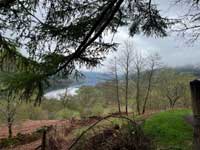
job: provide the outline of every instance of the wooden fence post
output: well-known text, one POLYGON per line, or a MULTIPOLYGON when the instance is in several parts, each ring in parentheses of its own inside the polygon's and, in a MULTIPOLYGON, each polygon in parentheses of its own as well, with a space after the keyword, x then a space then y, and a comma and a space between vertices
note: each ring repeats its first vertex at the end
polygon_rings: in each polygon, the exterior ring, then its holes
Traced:
POLYGON ((200 150, 200 80, 195 80, 190 82, 190 86, 192 99, 192 103, 193 117, 193 125, 194 129, 193 134, 193 150, 200 150))
POLYGON ((43 130, 42 141, 41 150, 46 150, 46 132, 47 132, 45 128, 43 130))

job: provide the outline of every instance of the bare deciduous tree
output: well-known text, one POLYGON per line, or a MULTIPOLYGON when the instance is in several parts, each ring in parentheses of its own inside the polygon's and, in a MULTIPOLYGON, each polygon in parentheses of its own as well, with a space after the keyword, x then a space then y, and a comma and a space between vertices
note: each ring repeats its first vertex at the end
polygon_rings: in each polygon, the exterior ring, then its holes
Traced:
POLYGON ((121 103, 120 99, 119 86, 119 78, 118 74, 119 70, 118 71, 117 57, 114 57, 114 59, 110 60, 115 63, 110 63, 109 67, 108 68, 111 76, 111 80, 114 81, 115 90, 117 103, 118 107, 118 112, 121 113, 121 103))
POLYGON ((174 107, 178 100, 182 98, 184 95, 186 89, 185 80, 185 75, 180 74, 177 72, 171 69, 165 69, 165 70, 161 72, 160 77, 160 84, 161 82, 160 88, 162 95, 168 99, 170 108, 174 108, 174 107))
POLYGON ((141 51, 135 50, 134 51, 134 60, 133 58, 134 66, 135 73, 136 79, 135 77, 136 87, 136 105, 137 113, 140 114, 141 114, 140 106, 141 104, 141 87, 142 73, 145 69, 145 58, 142 54, 141 51))
POLYGON ((129 83, 130 75, 132 70, 131 70, 133 63, 133 47, 132 43, 129 42, 131 41, 125 41, 124 44, 124 48, 122 49, 122 53, 120 57, 119 56, 120 61, 118 62, 120 62, 121 70, 123 71, 125 82, 125 111, 128 116, 128 102, 129 94, 128 96, 129 92, 129 83))
POLYGON ((136 106, 137 112, 138 114, 145 113, 146 106, 147 102, 148 101, 152 86, 152 79, 154 75, 155 69, 160 65, 159 61, 160 59, 158 54, 151 55, 148 57, 144 56, 141 51, 138 50, 134 48, 133 44, 128 41, 124 43, 125 47, 123 50, 123 52, 119 58, 120 60, 120 65, 122 69, 124 75, 125 87, 125 91, 126 111, 127 115, 128 113, 128 108, 129 88, 129 84, 130 76, 133 74, 136 87, 136 106), (146 90, 142 92, 143 82, 146 81, 145 85, 147 85, 146 90), (147 77, 147 82, 144 76, 145 72, 147 77), (142 104, 142 98, 145 94, 144 99, 142 104))
POLYGON ((161 64, 160 61, 160 56, 156 53, 152 55, 151 55, 146 59, 148 59, 147 62, 148 68, 146 72, 147 74, 147 87, 146 94, 145 96, 143 105, 142 110, 142 114, 144 114, 146 109, 146 105, 149 98, 150 92, 151 94, 152 86, 152 82, 155 71, 160 65, 161 64))
POLYGON ((17 104, 18 104, 16 100, 14 99, 17 97, 10 95, 6 96, 3 96, 3 97, 5 100, 0 103, 0 112, 2 115, 2 116, 6 123, 8 128, 8 138, 12 138, 13 133, 12 131, 12 127, 15 120, 16 114, 17 104))
POLYGON ((198 41, 200 36, 200 21, 199 23, 200 13, 199 0, 175 0, 175 6, 179 7, 184 8, 184 10, 181 15, 181 16, 176 18, 175 21, 175 25, 172 29, 178 33, 180 35, 189 39, 188 43, 192 43, 198 41))

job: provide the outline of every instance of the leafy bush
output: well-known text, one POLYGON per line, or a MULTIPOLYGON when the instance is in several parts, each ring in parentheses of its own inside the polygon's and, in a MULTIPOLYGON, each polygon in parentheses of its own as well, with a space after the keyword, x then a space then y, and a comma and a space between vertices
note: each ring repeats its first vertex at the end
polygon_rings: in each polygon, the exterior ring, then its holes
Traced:
POLYGON ((71 110, 67 108, 63 109, 56 113, 56 118, 59 119, 69 119, 73 117, 75 117, 79 118, 80 117, 80 113, 76 111, 71 110))
POLYGON ((101 116, 104 112, 104 107, 101 105, 103 104, 97 103, 92 107, 92 115, 95 116, 101 116))
POLYGON ((17 115, 17 119, 19 120, 23 120, 28 119, 33 120, 48 119, 48 113, 47 111, 42 109, 42 107, 34 107, 32 103, 27 103, 29 104, 20 104, 22 105, 18 108, 17 115))

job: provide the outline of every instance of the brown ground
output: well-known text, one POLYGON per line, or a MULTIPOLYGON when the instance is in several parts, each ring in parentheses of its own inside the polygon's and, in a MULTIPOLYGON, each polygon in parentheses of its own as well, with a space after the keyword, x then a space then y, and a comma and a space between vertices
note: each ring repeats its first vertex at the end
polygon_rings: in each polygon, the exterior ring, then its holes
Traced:
MULTIPOLYGON (((24 134, 31 133, 44 126, 51 126, 51 125, 59 127, 60 126, 65 126, 65 130, 67 130, 69 135, 73 130, 92 124, 99 118, 87 118, 89 119, 79 120, 43 120, 35 121, 29 120, 22 123, 18 125, 13 126, 13 136, 18 135, 16 134, 20 133, 24 134)), ((41 146, 41 139, 38 140, 27 144, 17 146, 12 148, 7 149, 9 150, 35 150, 40 144, 41 146)), ((5 126, 1 126, 0 129, 0 139, 2 138, 6 138, 8 135, 7 127, 5 126)), ((70 140, 68 145, 66 146, 69 146, 72 141, 70 140)))
MULTIPOLYGON (((28 120, 20 124, 18 124, 13 126, 13 136, 15 136, 19 133, 25 134, 30 133, 31 133, 44 126, 49 126, 53 125, 54 126, 58 126, 66 124, 67 125, 69 121, 65 120, 39 120, 35 121, 31 120, 28 120)), ((17 147, 10 148, 7 150, 33 150, 40 145, 41 145, 41 139, 38 140, 27 144, 17 146, 17 147)), ((4 126, 0 126, 0 139, 8 137, 8 133, 7 128, 4 124, 4 126)))
MULTIPOLYGON (((24 122, 13 126, 13 136, 17 135, 17 133, 21 133, 23 134, 27 133, 31 133, 44 126, 57 125, 61 125, 67 123, 67 121, 65 120, 40 120, 34 121, 32 120, 28 120, 24 122)), ((6 126, 0 126, 0 139, 3 138, 9 137, 8 136, 8 130, 6 126)))
MULTIPOLYGON (((98 120, 102 118, 100 117, 92 117, 87 119, 79 120, 74 119, 68 120, 39 120, 35 121, 29 120, 22 123, 13 127, 13 134, 14 136, 18 134, 16 133, 20 133, 24 134, 27 133, 31 133, 44 126, 51 126, 51 125, 59 127, 60 126, 65 126, 65 131, 67 131, 67 134, 64 135, 68 136, 69 135, 70 137, 70 133, 74 130, 80 128, 84 126, 88 126, 92 124, 98 120)), ((33 150, 40 145, 41 145, 41 139, 38 140, 24 145, 21 145, 10 149, 8 150, 33 150)), ((5 138, 9 135, 8 134, 6 126, 0 126, 0 140, 1 138, 5 138)), ((73 140, 69 138, 69 140, 65 144, 64 149, 67 149, 71 144, 73 140)), ((151 112, 141 116, 145 119, 147 118, 152 114, 156 112, 151 112)))

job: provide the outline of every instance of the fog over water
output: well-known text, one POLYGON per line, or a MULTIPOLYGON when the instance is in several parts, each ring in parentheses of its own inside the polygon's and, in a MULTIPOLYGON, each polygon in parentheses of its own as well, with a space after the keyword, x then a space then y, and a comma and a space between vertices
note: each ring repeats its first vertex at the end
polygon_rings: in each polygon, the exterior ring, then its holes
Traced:
MULTIPOLYGON (((97 72, 91 71, 89 72, 81 72, 84 74, 85 78, 82 83, 75 83, 77 82, 70 84, 72 85, 67 88, 67 93, 73 96, 77 94, 78 89, 83 86, 94 86, 98 84, 99 83, 100 83, 104 82, 110 78, 108 74, 97 72)), ((62 95, 66 92, 66 88, 61 87, 59 90, 59 88, 56 90, 50 91, 45 94, 44 97, 48 99, 60 99, 61 94, 62 95)))
POLYGON ((66 90, 68 91, 67 92, 68 94, 73 96, 77 94, 78 93, 76 93, 80 86, 79 87, 77 86, 71 86, 73 87, 69 87, 68 89, 59 89, 57 90, 51 91, 45 94, 44 97, 48 99, 60 99, 61 96, 65 94, 66 90))

